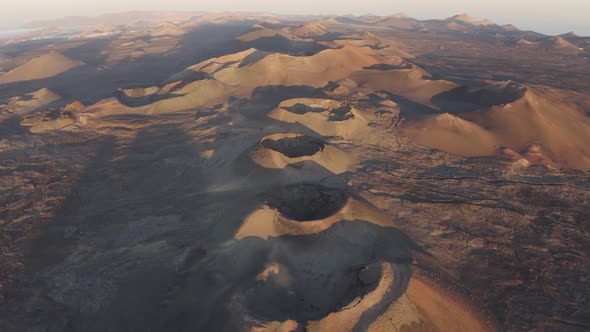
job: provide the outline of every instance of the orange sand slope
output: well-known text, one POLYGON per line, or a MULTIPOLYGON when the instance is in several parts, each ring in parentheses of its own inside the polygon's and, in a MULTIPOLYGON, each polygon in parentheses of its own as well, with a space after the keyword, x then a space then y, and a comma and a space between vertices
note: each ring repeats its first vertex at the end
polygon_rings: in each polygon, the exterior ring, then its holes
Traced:
POLYGON ((0 84, 21 81, 41 79, 52 77, 82 65, 81 61, 74 60, 67 57, 58 52, 53 51, 44 55, 32 59, 0 76, 0 84))
MULTIPOLYGON (((342 44, 310 56, 295 56, 252 49, 206 60, 170 77, 162 86, 121 90, 116 93, 119 104, 115 107, 89 107, 95 116, 119 113, 169 113, 222 102, 230 96, 249 97, 257 87, 302 85, 320 88, 331 82, 340 86, 329 93, 342 97, 370 94, 373 90, 389 92, 430 108, 435 112, 440 108, 435 99, 461 88, 457 83, 429 78, 430 74, 423 69, 400 57, 392 55, 390 50, 361 45, 353 46, 347 43, 374 38, 370 33, 356 36, 352 35, 340 40, 342 44)), ((588 118, 572 107, 552 100, 546 93, 541 94, 531 89, 519 99, 492 106, 483 106, 476 112, 443 113, 418 120, 404 122, 405 132, 419 144, 443 150, 463 157, 496 155, 559 168, 590 169, 590 126, 588 118)), ((326 112, 311 112, 304 114, 289 112, 284 108, 294 106, 284 104, 268 115, 272 118, 293 123, 300 123, 322 135, 335 135, 341 137, 372 137, 368 124, 376 120, 377 115, 364 112, 362 108, 351 107, 348 118, 337 122, 329 121, 330 113, 342 106, 327 100, 322 102, 326 112)), ((4 81, 54 75, 81 64, 58 53, 51 52, 14 69, 1 77, 4 81)), ((291 101, 313 107, 314 100, 291 101)), ((406 109, 400 117, 408 117, 410 110, 406 109)), ((174 29, 173 25, 165 25, 162 29, 174 29)), ((274 158, 275 167, 283 163, 274 158)), ((314 23, 309 29, 323 27, 314 23)), ((507 90, 500 93, 511 93, 507 90)))
POLYGON ((446 114, 435 116, 416 122, 406 124, 405 132, 421 144, 465 157, 476 156, 503 155, 505 147, 516 152, 516 158, 529 159, 533 164, 535 159, 549 161, 547 166, 553 166, 586 170, 590 169, 590 120, 576 109, 541 96, 530 89, 522 98, 511 103, 496 106, 482 111, 462 113, 454 115, 446 114), (518 154, 536 154, 533 159, 518 154))

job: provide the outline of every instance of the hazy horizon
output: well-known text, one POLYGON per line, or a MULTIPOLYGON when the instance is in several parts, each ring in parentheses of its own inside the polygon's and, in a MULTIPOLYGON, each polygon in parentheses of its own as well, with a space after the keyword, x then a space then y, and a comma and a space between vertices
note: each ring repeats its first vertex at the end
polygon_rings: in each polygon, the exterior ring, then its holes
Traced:
POLYGON ((90 0, 82 2, 74 2, 70 0, 58 0, 50 2, 39 0, 24 0, 11 3, 0 15, 0 28, 17 28, 28 22, 35 20, 54 19, 66 16, 95 16, 103 14, 138 10, 143 11, 207 11, 212 12, 235 11, 250 11, 282 14, 337 15, 351 14, 355 15, 372 14, 383 16, 404 12, 418 19, 441 19, 464 12, 481 19, 490 19, 499 24, 514 24, 520 28, 555 35, 573 31, 585 35, 590 35, 590 3, 582 0, 566 0, 552 4, 539 4, 538 1, 524 0, 517 2, 506 0, 479 2, 467 0, 455 0, 443 2, 432 0, 390 2, 381 0, 366 0, 362 4, 341 2, 330 0, 319 1, 314 0, 284 1, 280 3, 268 0, 253 0, 247 1, 227 0, 207 1, 171 0, 164 3, 154 0, 128 0, 124 1, 104 0, 90 0))

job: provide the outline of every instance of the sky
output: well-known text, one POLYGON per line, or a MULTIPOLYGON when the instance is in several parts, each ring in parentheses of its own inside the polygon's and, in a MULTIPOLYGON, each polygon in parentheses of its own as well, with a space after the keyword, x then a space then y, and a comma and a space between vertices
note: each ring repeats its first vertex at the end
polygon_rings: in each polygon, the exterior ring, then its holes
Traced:
POLYGON ((370 13, 384 16, 399 12, 405 12, 418 19, 430 19, 445 18, 456 14, 467 13, 481 19, 488 18, 500 24, 514 24, 523 29, 529 29, 549 34, 559 34, 573 31, 590 36, 590 0, 411 0, 365 0, 359 1, 341 0, 131 0, 2 0, 0 15, 0 28, 14 28, 31 20, 53 18, 72 15, 84 15, 91 16, 100 14, 133 10, 170 10, 193 11, 251 11, 287 14, 365 14, 370 13))

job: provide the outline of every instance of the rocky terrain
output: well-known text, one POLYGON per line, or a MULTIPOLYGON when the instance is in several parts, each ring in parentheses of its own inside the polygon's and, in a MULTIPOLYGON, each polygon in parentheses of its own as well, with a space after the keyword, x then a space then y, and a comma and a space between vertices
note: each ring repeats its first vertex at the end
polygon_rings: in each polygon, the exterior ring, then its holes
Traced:
POLYGON ((499 331, 581 331, 590 329, 590 99, 590 69, 578 36, 551 37, 458 14, 446 20, 419 21, 408 16, 311 18, 261 14, 168 14, 169 19, 113 15, 88 20, 94 25, 64 39, 13 40, 0 48, 0 126, 0 331, 499 331))

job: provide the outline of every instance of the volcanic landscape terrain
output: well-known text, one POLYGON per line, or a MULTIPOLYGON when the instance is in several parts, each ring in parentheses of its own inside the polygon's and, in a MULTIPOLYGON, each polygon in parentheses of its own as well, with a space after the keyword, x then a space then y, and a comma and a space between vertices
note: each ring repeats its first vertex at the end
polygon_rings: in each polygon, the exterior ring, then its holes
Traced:
POLYGON ((576 35, 549 36, 459 14, 444 20, 420 21, 406 15, 317 17, 246 13, 132 13, 31 23, 38 31, 0 41, 0 331, 581 331, 590 330, 590 38, 576 35))

